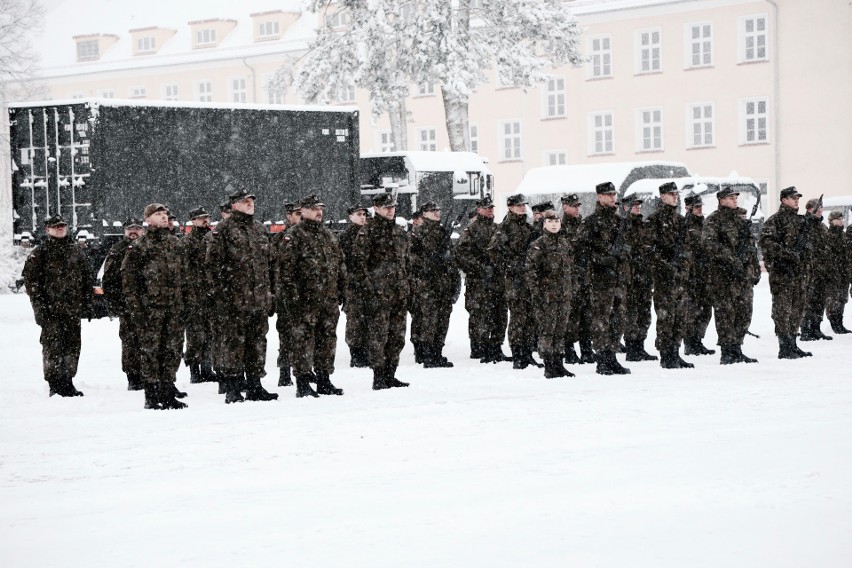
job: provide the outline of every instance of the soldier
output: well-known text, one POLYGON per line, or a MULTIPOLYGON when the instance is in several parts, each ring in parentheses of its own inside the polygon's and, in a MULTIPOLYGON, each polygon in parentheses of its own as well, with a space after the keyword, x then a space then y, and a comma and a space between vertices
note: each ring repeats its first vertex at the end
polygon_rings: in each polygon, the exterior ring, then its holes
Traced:
POLYGON ((717 193, 718 207, 708 218, 702 229, 702 242, 706 257, 705 269, 709 276, 708 289, 711 293, 718 341, 721 351, 721 365, 758 362, 742 353, 742 344, 751 320, 752 289, 759 279, 759 272, 750 221, 741 219, 737 205, 738 193, 729 187, 724 187, 717 193))
POLYGON ((533 214, 532 223, 535 235, 533 239, 536 239, 543 236, 543 231, 544 215, 546 211, 555 211, 554 204, 550 201, 545 201, 532 206, 531 205, 532 216, 533 214))
POLYGON ((422 213, 420 209, 418 209, 412 212, 408 229, 410 233, 418 226, 422 225, 423 221, 422 213))
POLYGON ((565 332, 570 315, 572 292, 573 245, 561 230, 561 220, 552 209, 542 212, 542 226, 544 234, 530 245, 525 268, 526 283, 530 293, 538 330, 538 351, 544 362, 544 374, 546 378, 568 377, 575 376, 562 365, 565 343, 565 332))
POLYGON ((565 362, 569 364, 580 364, 595 363, 595 358, 591 343, 591 310, 589 306, 588 271, 588 266, 584 258, 576 253, 578 232, 582 222, 581 203, 577 194, 567 194, 560 199, 563 213, 561 224, 561 231, 567 237, 575 252, 572 279, 572 303, 566 331, 565 362), (581 356, 577 356, 574 346, 576 342, 580 342, 581 356))
POLYGON ((833 338, 823 333, 820 328, 826 306, 826 297, 829 279, 830 264, 837 253, 829 248, 828 229, 822 222, 823 211, 821 198, 809 200, 806 205, 805 228, 807 235, 806 243, 808 276, 807 299, 801 329, 800 339, 804 341, 825 340, 832 340, 833 338))
POLYGON ((187 315, 186 324, 186 345, 184 360, 190 371, 190 383, 212 382, 216 380, 212 367, 212 338, 210 327, 209 315, 212 304, 206 270, 206 261, 207 237, 210 233, 210 215, 202 206, 190 212, 189 216, 192 224, 192 230, 181 241, 186 271, 184 301, 187 315))
POLYGON ((333 374, 336 345, 336 330, 339 317, 339 303, 342 303, 346 286, 346 270, 342 252, 336 238, 322 223, 325 204, 314 194, 301 199, 302 222, 290 229, 283 238, 281 253, 280 289, 290 315, 294 374, 296 379, 297 397, 325 395, 342 395, 343 391, 332 384, 329 377, 333 374), (317 392, 311 388, 310 382, 317 383, 317 392))
POLYGON ((141 373, 144 385, 146 409, 184 409, 187 405, 176 400, 177 390, 174 384, 180 363, 183 340, 184 290, 183 280, 185 276, 183 256, 178 239, 172 234, 166 206, 154 202, 144 209, 144 218, 148 225, 146 233, 131 244, 122 261, 121 272, 127 310, 133 321, 132 326, 138 335, 141 355, 141 373))
POLYGON ((743 335, 750 334, 748 328, 752 320, 754 299, 754 288, 759 282, 762 275, 762 271, 759 263, 757 245, 752 228, 753 226, 752 221, 748 218, 746 210, 740 207, 736 210, 743 224, 742 228, 743 234, 746 237, 742 259, 746 267, 746 272, 747 282, 751 282, 751 286, 746 286, 743 290, 743 312, 742 321, 746 328, 743 335))
POLYGON ((653 288, 653 281, 651 269, 648 259, 650 255, 650 237, 648 225, 644 220, 641 210, 643 199, 630 197, 630 209, 626 227, 625 242, 630 248, 628 255, 629 278, 626 297, 624 334, 626 350, 626 360, 632 362, 658 360, 657 356, 652 355, 646 351, 644 345, 652 319, 651 315, 653 288))
POLYGON ((534 238, 534 230, 527 221, 526 210, 528 202, 522 193, 507 197, 508 213, 494 234, 487 249, 492 261, 497 268, 499 277, 504 278, 509 315, 509 339, 514 369, 525 369, 528 365, 543 366, 535 361, 532 355, 535 330, 529 291, 526 286, 524 275, 524 265, 529 246, 534 238))
POLYGON ((476 202, 475 217, 465 229, 459 239, 456 249, 456 258, 459 266, 465 274, 465 307, 469 315, 468 329, 471 351, 469 356, 473 359, 480 359, 482 363, 508 360, 501 348, 504 341, 508 319, 507 305, 505 298, 505 284, 489 254, 487 248, 497 229, 494 219, 494 204, 489 194, 476 202))
POLYGON ((396 201, 392 194, 386 193, 373 196, 373 206, 375 214, 358 233, 352 248, 353 264, 357 271, 356 282, 363 288, 370 310, 369 343, 370 361, 373 372, 373 390, 379 390, 397 387, 408 387, 408 383, 398 380, 395 375, 399 362, 399 355, 405 343, 406 313, 409 300, 408 277, 408 241, 406 232, 395 223, 396 201))
MULTIPOLYGON (((409 302, 408 310, 411 316, 410 335, 410 340, 414 349, 415 362, 419 364, 424 363, 424 356, 422 348, 422 321, 420 313, 417 309, 417 300, 413 296, 409 302)), ((421 210, 419 208, 412 212, 410 220, 407 229, 410 236, 419 227, 423 225, 423 218, 421 210)), ((413 280, 409 284, 409 290, 413 290, 413 280)))
POLYGON ((357 203, 347 209, 349 224, 339 238, 339 242, 347 268, 347 284, 343 309, 346 314, 346 342, 350 350, 350 367, 362 368, 370 366, 368 343, 368 324, 366 297, 363 288, 357 285, 352 249, 355 238, 358 232, 366 225, 368 218, 367 208, 357 203))
POLYGON ((179 238, 183 236, 180 224, 177 220, 177 216, 169 211, 167 215, 168 215, 168 222, 170 227, 171 233, 175 236, 179 238))
POLYGON ((104 271, 102 279, 104 294, 110 313, 119 317, 119 335, 122 346, 122 371, 126 374, 128 382, 128 391, 143 390, 143 385, 141 373, 141 355, 139 341, 139 333, 134 327, 134 319, 127 309, 122 283, 121 267, 125 254, 136 240, 143 235, 145 231, 142 220, 135 218, 128 218, 123 225, 125 237, 110 248, 104 262, 104 271))
POLYGON ((796 335, 803 316, 803 302, 806 297, 807 281, 806 260, 802 254, 806 235, 801 237, 804 226, 804 220, 798 213, 800 193, 792 186, 781 190, 780 195, 781 204, 778 211, 766 220, 761 231, 759 246, 763 253, 764 264, 769 274, 769 282, 772 299, 772 317, 779 343, 779 359, 795 359, 812 355, 802 350, 796 345, 796 335))
POLYGON ((284 297, 280 292, 279 286, 281 277, 280 257, 285 237, 290 230, 301 222, 302 217, 301 204, 291 202, 284 205, 285 210, 286 222, 282 230, 274 234, 271 239, 272 249, 271 256, 273 267, 271 274, 271 278, 274 297, 275 309, 277 314, 276 323, 276 328, 279 338, 279 351, 276 365, 279 369, 279 375, 278 386, 289 386, 293 384, 291 377, 291 351, 292 341, 291 332, 292 324, 289 311, 284 301, 284 297))
POLYGON ((686 290, 690 269, 686 222, 677 210, 678 188, 674 182, 667 182, 659 187, 660 201, 657 210, 649 217, 648 221, 652 242, 653 301, 657 318, 656 327, 656 346, 660 354, 661 367, 669 369, 690 368, 695 366, 683 360, 679 355, 679 348, 685 332, 686 304, 686 290))
POLYGON ((616 188, 610 181, 596 185, 597 204, 594 213, 584 220, 579 230, 577 256, 584 256, 588 264, 588 280, 591 297, 589 305, 592 313, 592 325, 591 329, 593 345, 596 352, 597 373, 602 375, 623 374, 630 374, 630 370, 624 367, 617 361, 615 353, 617 342, 612 332, 612 319, 621 307, 619 303, 625 294, 618 289, 622 282, 619 275, 627 269, 627 255, 617 250, 616 246, 626 223, 617 213, 616 196, 616 188))
POLYGON ((851 331, 843 326, 843 314, 849 295, 850 272, 852 272, 849 255, 847 253, 847 244, 844 236, 843 215, 841 211, 834 211, 829 214, 828 242, 826 247, 833 253, 832 258, 827 261, 826 315, 834 333, 839 334, 847 334, 851 331))
POLYGON ((265 391, 260 380, 265 375, 266 339, 269 318, 272 311, 272 293, 270 279, 270 243, 263 225, 254 220, 255 196, 244 189, 238 189, 229 196, 232 212, 231 216, 215 228, 207 253, 207 262, 213 284, 214 300, 218 310, 224 317, 217 332, 221 340, 218 370, 222 374, 226 392, 226 403, 241 402, 245 400, 274 401, 279 395, 265 391), (240 393, 245 376, 246 398, 240 393))
MULTIPOLYGON (((214 373, 219 383, 218 394, 226 394, 226 384, 218 367, 218 361, 223 350, 219 328, 223 325, 222 321, 224 316, 219 310, 219 306, 215 303, 215 298, 212 293, 214 286, 212 279, 212 274, 208 268, 207 272, 208 288, 208 296, 211 304, 212 316, 212 325, 210 326, 211 340, 213 347, 213 356, 212 360, 214 373)), ((231 216, 231 207, 229 199, 226 197, 224 201, 220 203, 219 208, 220 220, 216 223, 216 227, 231 216)), ((208 249, 212 242, 213 234, 212 230, 206 235, 205 239, 208 249)))
POLYGON ((715 354, 715 350, 706 348, 702 342, 712 317, 713 309, 708 286, 709 278, 708 263, 705 250, 702 244, 702 234, 704 221, 702 196, 698 195, 691 195, 684 199, 686 210, 687 250, 691 252, 692 262, 686 289, 686 313, 684 347, 684 354, 689 355, 710 355, 715 354))
POLYGON ((440 222, 441 208, 434 202, 427 202, 420 207, 423 220, 422 224, 415 228, 410 238, 410 255, 412 307, 420 322, 420 345, 424 368, 453 367, 453 363, 447 360, 442 353, 445 342, 454 300, 454 294, 458 287, 460 276, 452 255, 450 233, 440 222))
POLYGON ((92 318, 93 278, 86 259, 68 239, 68 225, 61 215, 55 214, 46 219, 45 224, 47 235, 43 242, 35 248, 26 260, 23 271, 23 277, 37 324, 41 327, 40 342, 42 346, 44 379, 48 383, 50 396, 57 394, 63 397, 82 396, 72 383, 77 371, 81 345, 81 317, 92 318))

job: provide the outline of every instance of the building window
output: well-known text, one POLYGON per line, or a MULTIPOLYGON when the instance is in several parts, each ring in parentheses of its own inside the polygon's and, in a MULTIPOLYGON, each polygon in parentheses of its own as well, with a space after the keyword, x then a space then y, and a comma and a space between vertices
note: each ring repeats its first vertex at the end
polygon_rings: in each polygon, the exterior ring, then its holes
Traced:
POLYGON ((417 92, 418 96, 427 96, 435 94, 435 88, 434 83, 422 83, 417 85, 417 92))
POLYGON ((472 12, 474 10, 478 10, 482 9, 483 5, 483 0, 469 0, 468 4, 469 8, 472 12))
POLYGON ((658 28, 649 30, 641 30, 636 32, 637 51, 636 73, 640 74, 644 73, 661 72, 661 30, 658 28))
POLYGON ((72 99, 81 99, 85 98, 85 95, 83 93, 79 92, 75 93, 70 94, 69 98, 72 99))
POLYGON ((714 123, 715 119, 714 106, 712 103, 699 103, 687 105, 687 113, 686 122, 688 130, 687 133, 687 146, 692 148, 713 146, 715 143, 715 132, 714 123))
POLYGON ((98 40, 83 40, 77 42, 77 61, 93 61, 99 59, 99 44, 98 40))
POLYGON ((762 98, 741 101, 741 117, 740 140, 742 144, 764 143, 768 142, 768 99, 762 98))
POLYGON ((132 87, 129 92, 129 96, 134 99, 143 98, 147 98, 147 91, 146 87, 132 87))
POLYGON ((515 121, 499 122, 500 142, 500 155, 502 160, 518 160, 522 159, 522 148, 521 121, 515 121))
POLYGON ((767 18, 765 14, 745 17, 739 19, 739 36, 740 62, 762 61, 768 59, 767 50, 767 18))
POLYGON ((168 84, 162 86, 163 99, 167 101, 175 101, 179 100, 179 92, 177 84, 168 84))
POLYGON ((274 37, 279 35, 279 21, 269 21, 260 23, 258 27, 258 38, 265 38, 274 37))
POLYGON ((469 131, 470 151, 479 154, 479 137, 478 124, 474 123, 469 123, 469 131))
POLYGON ((392 132, 389 130, 381 130, 377 132, 378 136, 379 144, 379 151, 383 153, 391 152, 395 151, 395 145, 393 139, 392 132))
POLYGON ((334 28, 343 27, 349 24, 351 20, 350 15, 346 10, 340 8, 333 12, 328 12, 326 15, 326 23, 328 27, 334 28))
POLYGON ((100 92, 100 97, 103 98, 107 99, 111 99, 115 97, 115 94, 113 90, 104 90, 100 92))
POLYGON ((565 87, 565 81, 564 77, 558 76, 551 76, 547 78, 545 98, 545 112, 544 114, 546 118, 561 117, 565 116, 565 102, 566 98, 565 87))
POLYGON ((589 78, 612 77, 612 63, 611 36, 607 35, 589 38, 590 43, 589 56, 590 54, 589 78))
POLYGON ((436 132, 437 132, 435 128, 417 128, 418 149, 422 151, 437 151, 436 132))
POLYGON ((142 37, 137 40, 137 53, 153 52, 155 49, 155 37, 142 37))
POLYGON ((686 68, 710 66, 713 64, 712 53, 712 23, 704 23, 688 24, 685 28, 686 56, 686 68))
POLYGON ((567 161, 567 153, 564 151, 545 151, 544 165, 547 166, 562 165, 566 165, 567 161))
POLYGON ((216 40, 216 30, 211 28, 200 30, 196 31, 196 45, 202 45, 213 44, 216 40))
POLYGON ((213 98, 213 85, 212 81, 206 80, 204 81, 199 81, 196 85, 197 97, 200 102, 212 102, 213 98))
POLYGON ((647 151, 659 151, 663 149, 662 118, 662 109, 656 108, 649 108, 638 110, 638 151, 642 152, 647 151))
POLYGON ((355 89, 354 82, 350 79, 346 79, 345 82, 338 84, 337 90, 335 96, 337 102, 346 103, 355 102, 355 89))
POLYGON ((243 103, 247 102, 247 89, 245 76, 231 79, 231 98, 232 102, 243 103))
POLYGON ((613 112, 599 112, 589 114, 589 128, 588 151, 589 155, 602 154, 610 154, 614 152, 614 135, 613 112))

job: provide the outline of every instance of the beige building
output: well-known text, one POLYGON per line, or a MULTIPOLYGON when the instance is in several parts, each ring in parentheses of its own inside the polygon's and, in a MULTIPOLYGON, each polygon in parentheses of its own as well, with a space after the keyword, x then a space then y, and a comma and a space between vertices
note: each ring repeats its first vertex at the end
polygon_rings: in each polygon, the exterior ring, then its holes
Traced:
MULTIPOLYGON (((694 174, 720 177, 735 171, 767 187, 769 211, 776 209, 778 189, 794 184, 807 196, 852 194, 847 184, 852 177, 852 6, 848 0, 577 0, 564 2, 582 24, 585 66, 554 69, 550 81, 533 90, 485 83, 472 98, 470 108, 472 150, 487 158, 495 177, 498 198, 513 192, 528 169, 545 165, 662 160, 684 162, 694 174)), ((44 84, 50 99, 105 97, 196 101, 301 104, 298 93, 279 91, 269 80, 284 61, 297 61, 323 17, 345 27, 345 13, 317 15, 302 10, 300 0, 267 0, 139 3, 72 0, 47 1, 48 15, 41 45, 44 84)), ((445 150, 448 143, 439 86, 415 85, 408 106, 414 121, 408 126, 409 150, 445 150)), ((361 152, 392 150, 387 118, 372 124, 366 94, 349 87, 331 97, 334 104, 356 104, 362 109, 361 152)))

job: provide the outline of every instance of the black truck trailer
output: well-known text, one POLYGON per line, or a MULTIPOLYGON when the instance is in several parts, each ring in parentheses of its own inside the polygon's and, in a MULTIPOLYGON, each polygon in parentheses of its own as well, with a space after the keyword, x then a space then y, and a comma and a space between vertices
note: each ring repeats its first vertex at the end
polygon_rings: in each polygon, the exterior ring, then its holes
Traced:
POLYGON ((301 107, 297 106, 128 101, 107 98, 8 104, 12 169, 13 223, 16 241, 27 231, 35 239, 43 232, 43 221, 49 214, 62 213, 75 233, 85 229, 98 240, 122 233, 121 222, 130 216, 140 217, 147 203, 162 202, 184 223, 190 210, 202 206, 212 212, 232 189, 243 187, 257 196, 256 219, 265 223, 283 219, 283 204, 315 192, 327 203, 326 219, 334 222, 346 219, 346 206, 360 200, 358 111, 353 107, 301 107))

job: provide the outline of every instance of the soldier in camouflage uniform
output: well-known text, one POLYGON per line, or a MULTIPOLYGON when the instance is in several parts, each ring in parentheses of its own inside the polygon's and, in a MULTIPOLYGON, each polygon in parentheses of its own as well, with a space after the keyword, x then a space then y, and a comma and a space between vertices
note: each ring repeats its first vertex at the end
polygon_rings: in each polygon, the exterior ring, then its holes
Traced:
POLYGON ((610 181, 596 185, 597 203, 594 213, 584 220, 579 230, 576 256, 585 258, 588 263, 589 290, 592 295, 590 306, 592 313, 592 340, 596 353, 597 373, 602 375, 629 374, 630 370, 620 365, 616 358, 617 341, 612 332, 612 319, 621 308, 619 304, 626 294, 618 289, 622 282, 620 276, 627 268, 628 258, 625 250, 619 251, 613 248, 619 239, 619 234, 623 227, 622 219, 618 214, 616 200, 616 188, 610 181))
POLYGON ((292 330, 293 371, 296 379, 297 397, 325 395, 342 395, 343 391, 332 384, 329 377, 333 374, 336 345, 336 331, 340 313, 338 304, 343 302, 346 285, 346 270, 343 255, 336 238, 322 223, 325 204, 314 194, 301 199, 302 222, 290 229, 284 237, 281 250, 280 292, 289 311, 292 330), (316 393, 310 386, 311 381, 317 384, 316 393))
POLYGON ((754 363, 758 361, 743 354, 742 345, 751 320, 752 289, 759 277, 759 271, 751 228, 751 222, 740 218, 737 202, 738 194, 728 186, 717 192, 718 209, 707 218, 702 230, 702 243, 707 256, 706 268, 709 278, 709 288, 716 318, 715 323, 721 354, 721 364, 754 363))
POLYGON ((772 317, 779 343, 779 359, 795 359, 812 355, 798 348, 796 341, 796 335, 803 317, 803 310, 807 287, 807 267, 801 251, 797 250, 801 233, 804 229, 804 219, 798 213, 798 205, 801 194, 792 186, 781 190, 780 195, 781 204, 778 211, 767 219, 761 231, 759 246, 763 253, 764 264, 769 274, 769 282, 772 299, 772 317))
POLYGON ((852 272, 846 239, 844 238, 843 215, 840 211, 834 211, 829 214, 828 243, 828 249, 833 251, 833 257, 828 261, 827 272, 826 305, 826 314, 833 331, 837 334, 847 334, 851 332, 843 326, 843 314, 849 295, 850 272, 852 272))
POLYGON ((657 318, 656 327, 656 346, 660 354, 660 363, 663 368, 674 369, 695 367, 679 357, 679 348, 685 332, 686 306, 686 287, 689 280, 690 264, 686 222, 677 210, 678 188, 674 182, 668 182, 660 186, 660 203, 657 209, 648 219, 649 230, 652 241, 652 265, 654 292, 653 299, 657 318))
POLYGON ((685 355, 710 355, 715 354, 715 350, 709 349, 703 345, 703 339, 712 317, 713 311, 709 287, 708 259, 702 243, 703 226, 705 219, 703 213, 703 203, 701 195, 694 195, 683 198, 687 213, 685 219, 687 226, 687 249, 691 252, 692 262, 686 289, 686 313, 684 351, 685 355))
POLYGON ((261 378, 265 375, 266 339, 269 318, 273 308, 270 278, 270 245, 266 229, 254 219, 255 196, 241 188, 229 195, 233 215, 214 229, 207 253, 207 262, 213 284, 213 295, 217 311, 224 316, 218 331, 221 346, 217 368, 222 374, 226 392, 226 403, 241 402, 247 399, 264 401, 278 399, 278 394, 266 392, 261 383, 261 378), (246 398, 240 393, 245 376, 246 398))
POLYGON ((292 341, 291 333, 292 325, 289 310, 284 301, 284 295, 280 294, 279 286, 281 278, 281 253, 285 237, 290 230, 301 222, 302 216, 300 203, 285 203, 286 222, 282 230, 272 235, 271 240, 271 258, 272 262, 271 279, 276 315, 276 329, 279 339, 279 348, 277 362, 279 373, 278 386, 289 386, 293 384, 291 377, 292 341))
POLYGON ((125 255, 131 244, 144 234, 143 222, 135 218, 130 218, 123 223, 124 237, 110 248, 104 262, 104 271, 102 279, 102 286, 110 313, 119 318, 119 335, 122 346, 122 371, 126 374, 128 382, 128 390, 143 390, 141 371, 141 355, 139 343, 139 335, 133 326, 134 321, 127 309, 122 284, 121 266, 125 255))
POLYGON ((453 367, 453 363, 447 360, 442 353, 448 330, 455 292, 458 288, 460 276, 452 255, 450 233, 440 222, 441 208, 434 202, 427 202, 420 207, 423 223, 411 232, 409 252, 410 256, 412 307, 420 322, 420 345, 424 368, 453 367))
POLYGON ((565 362, 569 364, 580 364, 595 363, 595 358, 591 343, 591 309, 589 305, 590 297, 590 292, 588 288, 588 265, 585 258, 576 253, 578 231, 582 223, 581 204, 578 194, 567 194, 560 199, 563 213, 561 224, 561 231, 568 239, 574 249, 574 259, 572 277, 572 297, 570 315, 567 323, 565 349, 565 362), (580 343, 581 354, 579 358, 574 347, 576 342, 580 343))
POLYGON ((534 233, 533 240, 541 237, 544 233, 543 227, 544 221, 544 216, 546 211, 555 211, 554 204, 550 201, 545 201, 531 206, 533 233, 534 233))
POLYGON ((644 345, 652 319, 651 315, 653 288, 653 279, 650 265, 648 261, 650 248, 649 244, 650 240, 649 228, 641 212, 642 199, 629 197, 630 207, 625 236, 625 243, 629 245, 628 262, 630 279, 627 286, 624 333, 627 361, 633 362, 657 360, 659 358, 646 352, 644 345))
MULTIPOLYGON (((226 394, 226 382, 222 380, 223 376, 218 368, 219 353, 221 353, 223 348, 221 335, 219 330, 223 324, 224 314, 218 311, 219 307, 216 303, 213 294, 214 284, 212 280, 212 275, 206 263, 207 260, 205 256, 205 266, 207 269, 208 297, 210 302, 211 316, 211 323, 210 330, 213 353, 212 361, 214 373, 219 384, 218 394, 226 394)), ((223 202, 219 204, 220 218, 216 226, 231 217, 231 208, 229 199, 225 198, 223 202)), ((205 237, 206 244, 208 248, 212 242, 213 234, 212 229, 205 237)))
POLYGON ((469 315, 468 330, 471 349, 470 357, 484 362, 497 362, 508 360, 501 348, 505 337, 508 320, 508 314, 505 296, 505 283, 488 253, 487 248, 497 229, 494 219, 494 203, 489 195, 477 201, 476 216, 465 229, 459 239, 456 249, 456 261, 465 274, 465 307, 469 315))
POLYGON ((174 385, 177 371, 180 365, 184 330, 182 322, 185 314, 184 293, 184 260, 179 241, 172 233, 167 210, 163 204, 153 203, 145 208, 144 217, 149 226, 146 233, 131 245, 122 262, 122 284, 128 313, 134 321, 133 326, 139 336, 139 342, 142 359, 141 369, 145 393, 145 409, 179 409, 187 406, 176 399, 177 390, 174 385))
POLYGON ((552 209, 543 212, 542 223, 543 235, 531 244, 525 267, 526 286, 530 291, 532 304, 537 325, 538 337, 538 351, 544 362, 544 374, 546 378, 568 377, 575 376, 562 365, 565 343, 565 332, 570 315, 572 292, 573 245, 561 230, 561 220, 552 209))
POLYGON ((833 338, 823 333, 820 328, 826 306, 827 292, 829 281, 830 264, 837 253, 829 248, 828 229, 822 222, 823 209, 821 199, 810 199, 806 205, 805 226, 807 233, 807 259, 808 275, 807 298, 802 322, 800 339, 804 341, 825 340, 832 340, 833 338))
POLYGON ((339 242, 347 268, 347 284, 343 309, 346 314, 346 342, 350 351, 350 367, 362 368, 370 366, 368 343, 368 308, 364 291, 355 281, 357 274, 353 263, 352 248, 356 235, 367 222, 368 218, 367 208, 359 204, 349 207, 347 211, 349 223, 339 238, 339 242))
POLYGON ((524 274, 524 265, 529 246, 534 238, 534 228, 528 223, 526 214, 527 200, 521 193, 507 197, 508 213, 494 234, 487 250, 492 262, 498 271, 498 276, 504 279, 508 306, 510 315, 508 332, 513 361, 513 369, 523 369, 532 364, 539 367, 543 366, 535 361, 532 355, 535 337, 535 326, 529 292, 526 286, 524 274))
POLYGON ((379 390, 397 387, 407 387, 408 383, 398 380, 396 376, 400 353, 405 343, 406 320, 409 298, 408 238, 405 231, 395 223, 396 203, 393 194, 380 194, 373 197, 374 215, 358 233, 352 248, 353 264, 357 271, 356 283, 362 290, 370 310, 369 341, 370 362, 373 370, 373 390, 379 390))
POLYGON ((211 231, 209 221, 210 216, 204 208, 197 208, 190 212, 189 216, 192 223, 192 229, 181 241, 187 271, 185 280, 184 301, 187 315, 186 324, 186 340, 184 360, 190 371, 190 383, 210 382, 217 380, 212 369, 212 338, 209 314, 211 306, 210 288, 206 272, 206 263, 207 237, 211 231))
POLYGON ((64 397, 84 395, 72 385, 77 371, 81 345, 81 317, 92 318, 93 278, 86 259, 68 239, 68 223, 58 214, 49 217, 45 222, 47 235, 42 243, 34 249, 25 262, 23 277, 37 324, 41 327, 40 342, 42 346, 44 379, 48 383, 50 396, 57 394, 64 397))

